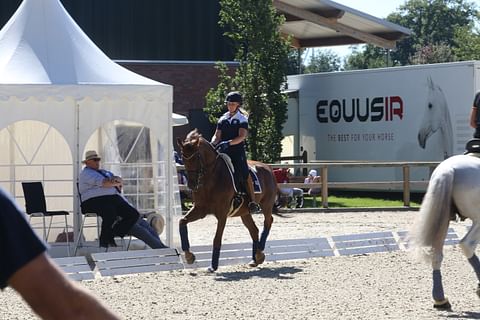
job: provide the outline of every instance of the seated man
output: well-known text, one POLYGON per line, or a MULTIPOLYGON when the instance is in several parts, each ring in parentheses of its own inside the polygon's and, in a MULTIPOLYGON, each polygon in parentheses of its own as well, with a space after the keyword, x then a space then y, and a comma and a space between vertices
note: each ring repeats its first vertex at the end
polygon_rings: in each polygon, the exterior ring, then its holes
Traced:
MULTIPOLYGON (((305 179, 304 183, 306 184, 311 183, 319 183, 321 182, 321 178, 317 175, 317 171, 315 169, 311 169, 313 170, 310 170, 308 175, 305 179)), ((321 189, 319 188, 311 188, 308 190, 308 194, 313 196, 317 196, 321 194, 321 189)))
POLYGON ((79 177, 79 190, 82 202, 82 210, 86 212, 96 212, 102 219, 101 233, 99 241, 101 247, 116 246, 114 239, 115 236, 123 237, 128 234, 134 236, 143 241, 149 246, 154 249, 167 247, 162 242, 157 234, 153 229, 145 220, 141 218, 139 213, 126 199, 121 193, 123 183, 121 178, 106 170, 100 169, 100 158, 96 151, 91 150, 86 152, 83 162, 85 166, 79 177))

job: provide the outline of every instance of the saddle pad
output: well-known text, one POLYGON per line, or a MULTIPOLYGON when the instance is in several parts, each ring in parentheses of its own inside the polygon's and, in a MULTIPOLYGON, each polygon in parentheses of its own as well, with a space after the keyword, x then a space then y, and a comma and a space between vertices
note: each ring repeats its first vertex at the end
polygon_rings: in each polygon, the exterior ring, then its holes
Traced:
MULTIPOLYGON (((255 166, 249 166, 249 171, 252 178, 255 193, 262 193, 262 190, 259 179, 256 173, 256 169, 255 166)), ((227 154, 221 153, 219 153, 219 155, 222 159, 226 163, 230 173, 231 179, 235 192, 238 192, 235 185, 234 181, 234 177, 233 172, 234 174, 234 169, 230 158, 227 154)))
POLYGON ((258 177, 256 173, 256 169, 255 166, 249 166, 249 171, 253 182, 254 190, 255 193, 262 193, 262 190, 260 182, 258 177))

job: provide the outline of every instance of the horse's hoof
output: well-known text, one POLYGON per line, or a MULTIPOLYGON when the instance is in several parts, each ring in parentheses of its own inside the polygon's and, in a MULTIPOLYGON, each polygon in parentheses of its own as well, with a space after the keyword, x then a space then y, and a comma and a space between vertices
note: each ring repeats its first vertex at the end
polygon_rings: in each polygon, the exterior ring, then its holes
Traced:
POLYGON ((189 264, 193 264, 195 262, 196 258, 194 254, 190 252, 185 252, 185 259, 188 265, 189 264))
POLYGON ((210 266, 210 267, 207 268, 207 272, 210 273, 215 273, 216 272, 216 268, 215 270, 214 268, 210 266))
POLYGON ((255 256, 255 260, 257 264, 262 264, 265 260, 265 253, 264 255, 263 251, 259 251, 261 252, 257 252, 255 256))
POLYGON ((258 264, 255 260, 251 260, 248 264, 249 267, 254 267, 258 266, 258 264))
POLYGON ((446 297, 444 300, 436 301, 434 301, 434 303, 433 307, 438 310, 451 310, 451 305, 446 297))

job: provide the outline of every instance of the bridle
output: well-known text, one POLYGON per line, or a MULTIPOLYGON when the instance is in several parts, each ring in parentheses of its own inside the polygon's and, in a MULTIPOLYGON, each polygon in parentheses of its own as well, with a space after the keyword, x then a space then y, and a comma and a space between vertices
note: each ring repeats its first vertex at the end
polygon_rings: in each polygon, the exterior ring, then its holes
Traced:
MULTIPOLYGON (((206 169, 209 165, 206 165, 204 160, 200 153, 200 149, 198 147, 197 150, 187 157, 183 152, 183 148, 181 153, 184 163, 192 161, 199 164, 195 170, 187 170, 185 165, 185 170, 187 174, 188 183, 190 188, 193 191, 198 191, 204 184, 205 175, 206 169), (191 179, 196 176, 195 180, 191 179)), ((218 153, 216 157, 218 158, 218 153)))

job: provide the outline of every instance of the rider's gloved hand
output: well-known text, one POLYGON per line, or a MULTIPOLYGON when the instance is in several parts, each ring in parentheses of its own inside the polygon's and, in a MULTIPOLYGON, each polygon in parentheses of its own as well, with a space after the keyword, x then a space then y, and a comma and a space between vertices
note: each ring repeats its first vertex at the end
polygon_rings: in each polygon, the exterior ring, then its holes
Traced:
POLYGON ((228 149, 230 145, 230 141, 224 141, 220 142, 216 147, 216 150, 220 152, 224 152, 228 149))

